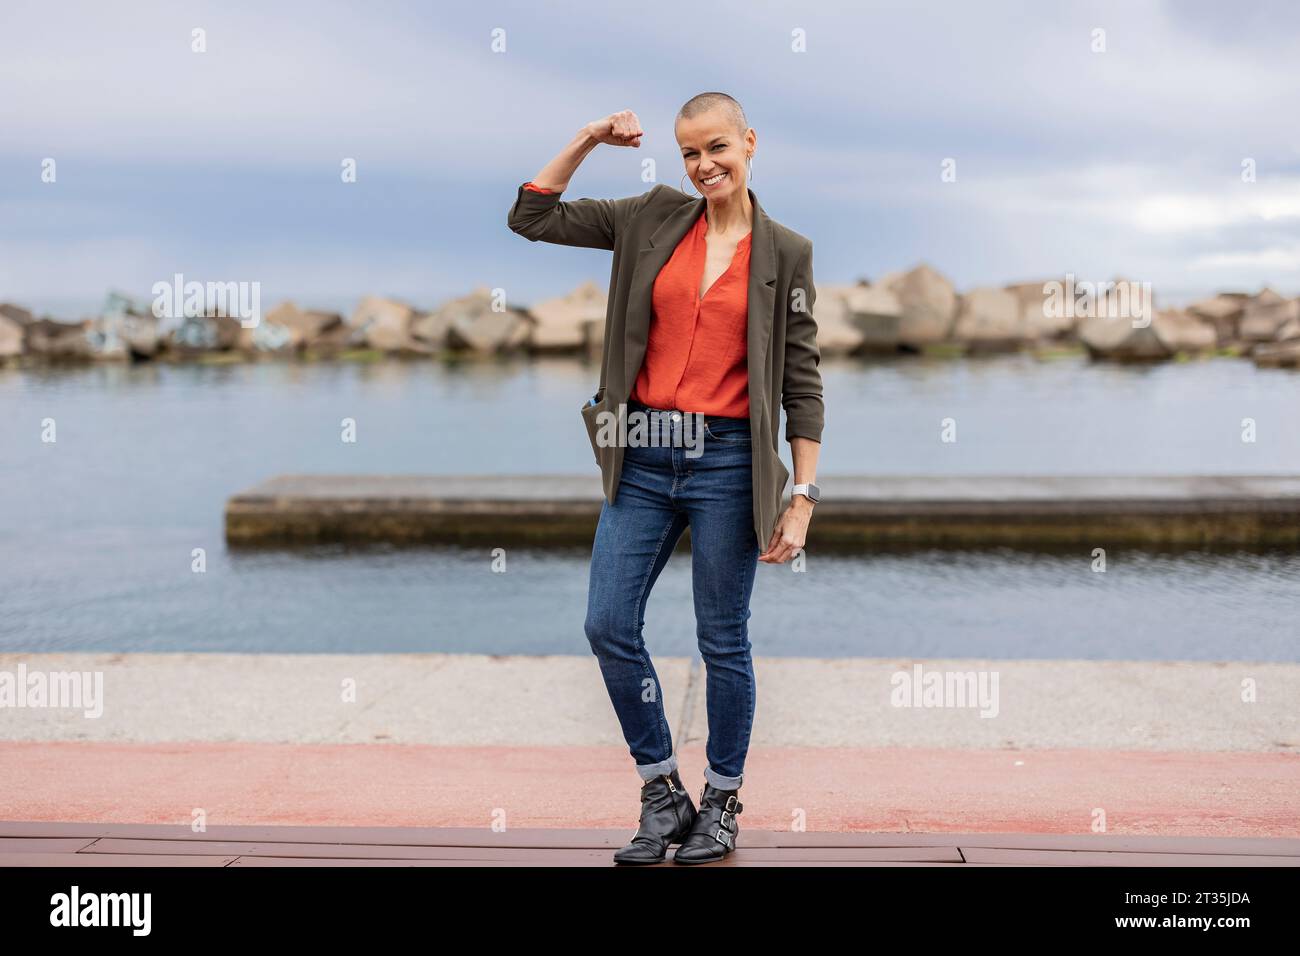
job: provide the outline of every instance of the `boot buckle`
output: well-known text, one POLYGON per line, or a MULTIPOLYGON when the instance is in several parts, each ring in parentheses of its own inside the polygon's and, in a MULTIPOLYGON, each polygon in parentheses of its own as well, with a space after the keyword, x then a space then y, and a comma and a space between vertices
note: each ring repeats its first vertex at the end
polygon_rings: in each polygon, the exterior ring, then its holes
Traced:
POLYGON ((727 829, 719 829, 715 835, 715 840, 721 843, 730 849, 734 849, 732 842, 732 834, 727 829))
POLYGON ((734 819, 734 814, 729 811, 724 810, 720 817, 720 825, 730 831, 734 829, 735 820, 734 819), (728 822, 728 817, 733 818, 728 822))
POLYGON ((724 811, 734 813, 740 811, 741 806, 735 793, 728 796, 724 808, 724 811))

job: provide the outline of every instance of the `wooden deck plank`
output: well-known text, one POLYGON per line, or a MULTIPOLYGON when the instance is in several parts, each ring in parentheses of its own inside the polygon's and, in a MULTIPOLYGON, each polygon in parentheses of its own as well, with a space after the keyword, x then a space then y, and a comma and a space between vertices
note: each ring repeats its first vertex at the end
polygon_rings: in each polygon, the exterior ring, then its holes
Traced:
POLYGON ((248 842, 297 842, 411 846, 495 846, 601 848, 615 849, 625 844, 635 831, 635 826, 622 830, 605 830, 550 828, 519 828, 500 833, 484 828, 298 826, 294 825, 213 825, 201 833, 194 833, 188 824, 175 825, 37 821, 0 822, 0 837, 74 837, 154 839, 200 839, 248 842))
POLYGON ((93 837, 44 838, 0 837, 0 854, 11 853, 30 853, 34 852, 54 854, 68 854, 75 853, 89 846, 96 841, 93 837))
POLYGON ((598 866, 613 865, 607 856, 603 861, 590 860, 562 863, 543 861, 473 860, 387 859, 356 859, 348 860, 281 857, 242 857, 235 860, 230 866, 240 868, 255 867, 259 868, 274 867, 335 867, 339 866, 356 867, 547 867, 559 865, 574 866, 598 866))
MULTIPOLYGON (((370 859, 345 861, 311 858, 242 857, 231 863, 231 867, 290 867, 371 866, 394 867, 410 866, 429 867, 471 866, 478 867, 550 866, 555 864, 537 861, 523 862, 496 860, 451 861, 447 860, 370 859)), ((846 867, 907 867, 920 866, 924 867, 1005 866, 1014 864, 974 864, 933 861, 839 861, 823 862, 791 861, 749 861, 732 856, 721 863, 707 864, 700 868, 715 868, 719 866, 763 867, 817 866, 846 867)), ((600 861, 568 865, 616 866, 607 856, 600 861)), ((674 864, 671 860, 656 866, 682 870, 690 868, 674 864)))
MULTIPOLYGON (((211 826, 203 833, 193 833, 188 825, 154 825, 81 822, 0 822, 0 838, 97 838, 225 841, 256 843, 309 843, 378 846, 432 846, 615 849, 629 841, 636 828, 621 829, 519 828, 500 833, 483 828, 244 826, 211 826)), ((741 835, 742 847, 919 847, 952 846, 1024 848, 1030 849, 1300 857, 1300 838, 1143 836, 1135 835, 1088 834, 838 832, 801 832, 743 829, 741 835)))
MULTIPOLYGON (((21 866, 28 857, 41 856, 51 865, 111 865, 80 862, 87 857, 118 861, 118 865, 135 865, 135 860, 191 860, 256 866, 255 860, 285 861, 285 865, 370 865, 377 861, 396 861, 385 864, 488 865, 612 865, 612 852, 630 838, 635 830, 522 828, 500 833, 483 828, 215 826, 196 834, 187 826, 27 822, 0 823, 0 865, 11 859, 21 866)), ((1300 866, 1300 840, 1288 839, 1039 834, 792 833, 784 831, 742 830, 738 853, 717 865, 897 865, 1204 866, 1300 866)))
POLYGON ((0 867, 138 867, 223 867, 234 861, 236 857, 149 854, 104 854, 82 853, 53 854, 42 852, 0 852, 0 867))
POLYGON ((762 831, 742 831, 750 846, 921 846, 946 845, 1000 847, 1022 847, 1049 850, 1098 850, 1124 852, 1191 853, 1223 853, 1253 855, 1300 856, 1300 839, 1283 838, 1121 835, 1107 834, 951 833, 930 833, 810 832, 762 831))
POLYGON ((1017 848, 992 848, 960 846, 968 862, 1006 862, 1024 865, 1084 866, 1193 866, 1216 867, 1251 866, 1268 867, 1300 867, 1300 858, 1290 857, 1213 854, 1082 851, 1041 850, 1017 848))
POLYGON ((534 859, 546 861, 559 859, 574 860, 581 858, 608 860, 613 850, 563 847, 498 847, 408 846, 347 844, 264 843, 244 843, 224 841, 170 841, 126 840, 113 838, 98 841, 88 853, 115 853, 211 856, 305 858, 360 860, 369 858, 520 861, 534 859))
MULTIPOLYGON (((215 855, 233 855, 241 857, 292 857, 297 858, 372 859, 521 860, 588 853, 598 859, 610 859, 611 848, 522 847, 404 846, 384 845, 213 841, 201 840, 154 840, 103 838, 85 852, 104 853, 215 855)), ((962 862, 962 857, 956 845, 931 847, 742 847, 748 860, 849 861, 925 861, 962 862)))

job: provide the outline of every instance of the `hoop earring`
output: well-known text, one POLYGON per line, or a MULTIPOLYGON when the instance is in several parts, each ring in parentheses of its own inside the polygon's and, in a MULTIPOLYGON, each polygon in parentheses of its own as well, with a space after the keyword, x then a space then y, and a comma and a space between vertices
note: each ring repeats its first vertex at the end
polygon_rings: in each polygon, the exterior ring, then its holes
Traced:
POLYGON ((697 193, 687 193, 684 183, 685 177, 686 179, 686 174, 684 173, 681 179, 681 192, 685 193, 689 196, 694 196, 695 198, 699 198, 701 194, 697 193))

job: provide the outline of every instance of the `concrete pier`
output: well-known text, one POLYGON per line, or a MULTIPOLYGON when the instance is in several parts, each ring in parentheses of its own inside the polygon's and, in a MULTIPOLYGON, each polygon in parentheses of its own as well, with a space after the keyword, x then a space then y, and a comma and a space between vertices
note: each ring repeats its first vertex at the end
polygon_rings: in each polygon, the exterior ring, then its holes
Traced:
MULTIPOLYGON (((923 546, 968 547, 1044 547, 1067 546, 1252 547, 1300 545, 1300 476, 1238 475, 1202 476, 895 476, 828 475, 819 479, 825 498, 816 508, 808 536, 808 547, 850 549, 923 546)), ((284 545, 319 542, 590 544, 602 502, 598 475, 500 476, 287 475, 275 477, 230 498, 225 509, 226 540, 232 545, 284 545)), ((679 546, 689 547, 689 531, 679 546)))

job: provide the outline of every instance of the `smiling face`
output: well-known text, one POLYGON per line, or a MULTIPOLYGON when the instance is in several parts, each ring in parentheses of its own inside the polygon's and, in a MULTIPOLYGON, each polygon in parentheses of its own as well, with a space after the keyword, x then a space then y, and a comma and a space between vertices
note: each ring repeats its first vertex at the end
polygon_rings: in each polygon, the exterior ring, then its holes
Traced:
POLYGON ((742 194, 747 185, 746 160, 753 153, 756 137, 752 128, 740 132, 723 110, 711 110, 689 119, 678 119, 675 130, 688 176, 702 195, 710 201, 724 200, 742 194))

